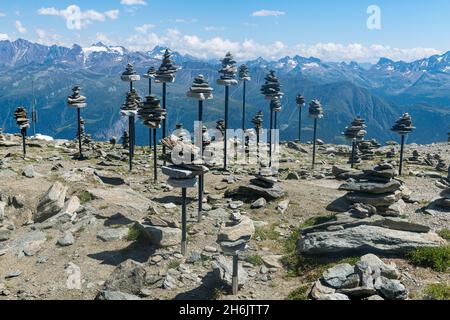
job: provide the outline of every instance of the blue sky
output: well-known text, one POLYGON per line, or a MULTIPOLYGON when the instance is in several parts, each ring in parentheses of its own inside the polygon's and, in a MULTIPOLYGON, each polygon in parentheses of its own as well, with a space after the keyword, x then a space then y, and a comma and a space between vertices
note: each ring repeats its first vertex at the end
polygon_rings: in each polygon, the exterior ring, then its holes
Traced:
POLYGON ((159 44, 168 46, 175 50, 207 58, 219 57, 229 50, 242 59, 259 57, 272 58, 297 54, 317 57, 329 61, 354 60, 362 62, 373 62, 382 56, 398 60, 411 60, 450 50, 450 38, 447 34, 450 27, 450 2, 446 0, 371 0, 320 0, 310 1, 288 0, 230 0, 226 1, 198 0, 165 0, 110 0, 106 1, 68 0, 47 0, 41 1, 19 0, 0 0, 0 40, 23 38, 45 44, 58 44, 70 46, 74 43, 87 46, 98 41, 111 45, 119 45, 138 50, 148 50, 159 44), (370 15, 366 11, 371 4, 380 8, 381 29, 370 30, 366 23, 370 15), (69 29, 67 23, 79 8, 80 18, 69 29))

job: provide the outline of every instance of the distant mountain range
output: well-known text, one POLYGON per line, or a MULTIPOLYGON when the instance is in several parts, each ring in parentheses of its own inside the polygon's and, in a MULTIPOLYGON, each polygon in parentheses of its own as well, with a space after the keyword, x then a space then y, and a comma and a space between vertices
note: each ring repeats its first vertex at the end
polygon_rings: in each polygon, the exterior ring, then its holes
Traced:
MULTIPOLYGON (((345 126, 356 116, 363 116, 368 124, 368 138, 376 138, 382 142, 397 137, 388 130, 404 111, 412 114, 417 129, 408 140, 423 143, 446 140, 450 122, 450 52, 443 54, 411 62, 396 62, 382 57, 376 65, 352 63, 325 62, 313 57, 307 58, 299 56, 287 57, 272 62, 261 58, 245 62, 249 67, 252 77, 248 90, 248 122, 258 110, 264 110, 268 127, 268 104, 258 92, 267 72, 272 69, 276 71, 286 95, 283 100, 283 111, 280 115, 281 140, 295 139, 298 125, 295 97, 301 92, 308 101, 318 97, 325 107, 326 116, 320 123, 319 136, 329 142, 344 142, 341 133, 345 126)), ((128 85, 120 81, 120 75, 128 62, 133 62, 137 70, 142 74, 151 66, 159 66, 165 47, 155 47, 152 51, 140 52, 131 51, 119 46, 110 46, 100 43, 84 48, 76 44, 70 48, 59 46, 45 46, 20 39, 15 41, 0 41, 0 126, 10 132, 17 131, 13 117, 14 110, 18 105, 30 106, 32 98, 31 87, 34 80, 39 119, 38 132, 62 138, 73 138, 75 134, 75 113, 66 106, 65 102, 74 84, 81 84, 89 104, 83 115, 86 121, 86 130, 98 139, 109 139, 112 135, 120 136, 125 127, 126 120, 120 117, 119 109, 124 100, 128 85)), ((206 122, 213 127, 216 120, 223 118, 223 88, 214 84, 218 76, 219 61, 204 60, 173 52, 173 60, 181 67, 175 83, 168 86, 169 125, 172 129, 177 122, 183 122, 189 129, 197 115, 196 103, 185 98, 185 94, 196 75, 202 73, 215 89, 215 99, 205 104, 206 122)), ((240 125, 242 90, 241 85, 231 88, 231 123, 234 128, 240 125)), ((308 110, 304 110, 304 139, 311 139, 311 121, 305 116, 308 110)), ((147 141, 147 130, 138 125, 138 142, 144 145, 147 141)), ((136 85, 141 96, 147 94, 147 81, 141 81, 136 85)), ((154 92, 159 95, 161 91, 161 85, 154 85, 154 92)))

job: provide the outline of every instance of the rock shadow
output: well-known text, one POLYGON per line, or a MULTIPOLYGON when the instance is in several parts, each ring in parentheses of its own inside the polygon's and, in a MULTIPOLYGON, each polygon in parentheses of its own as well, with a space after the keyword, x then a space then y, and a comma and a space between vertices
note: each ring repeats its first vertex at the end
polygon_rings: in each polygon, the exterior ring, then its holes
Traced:
POLYGON ((107 251, 100 252, 91 254, 88 254, 88 257, 100 261, 102 265, 106 265, 117 266, 123 262, 130 259, 140 263, 146 263, 150 257, 156 252, 156 247, 150 246, 146 243, 138 241, 132 243, 127 247, 119 250, 107 251))

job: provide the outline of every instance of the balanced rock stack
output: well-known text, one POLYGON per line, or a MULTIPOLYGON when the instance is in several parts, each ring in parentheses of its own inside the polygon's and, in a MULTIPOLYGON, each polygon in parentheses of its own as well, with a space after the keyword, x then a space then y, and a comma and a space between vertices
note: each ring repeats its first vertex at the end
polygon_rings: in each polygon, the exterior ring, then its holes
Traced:
POLYGON ((22 129, 28 128, 30 127, 29 118, 28 120, 26 109, 23 107, 18 107, 15 112, 14 114, 17 124, 21 130, 22 129))
POLYGON ((364 129, 366 128, 365 121, 365 120, 359 117, 357 117, 351 122, 350 126, 346 127, 344 132, 343 133, 345 137, 349 140, 351 140, 355 139, 360 140, 364 138, 364 137, 367 133, 364 129))
POLYGON ((198 100, 208 100, 213 99, 213 88, 211 88, 209 84, 205 79, 203 75, 198 75, 194 80, 194 82, 190 89, 187 93, 187 97, 192 98, 198 100))
POLYGON ((144 74, 144 78, 150 79, 155 78, 155 77, 157 73, 156 69, 154 68, 156 67, 151 66, 148 70, 146 74, 144 74))
POLYGON ((255 228, 252 220, 248 217, 244 216, 237 212, 231 214, 230 220, 222 226, 219 232, 217 241, 225 255, 236 255, 245 250, 249 241, 250 241, 255 232, 255 228))
POLYGON ((281 91, 281 86, 279 80, 276 76, 274 71, 272 69, 267 76, 265 78, 265 83, 261 88, 261 92, 265 97, 268 100, 275 100, 279 99, 284 95, 281 91))
POLYGON ((162 166, 162 172, 169 177, 168 184, 175 188, 183 188, 181 189, 193 188, 197 186, 197 176, 199 172, 196 172, 189 170, 182 166, 177 166, 162 166))
POLYGON ((262 111, 259 111, 252 120, 252 124, 253 124, 255 129, 257 133, 259 133, 263 126, 264 119, 262 111))
POLYGON ((86 97, 82 96, 81 93, 81 87, 79 86, 74 86, 76 87, 72 88, 72 95, 69 96, 67 100, 67 104, 72 107, 81 108, 83 108, 87 106, 86 103, 86 97))
POLYGON ((140 77, 135 70, 132 64, 130 63, 128 63, 126 68, 124 72, 122 73, 121 78, 122 81, 127 82, 139 81, 140 79, 140 77))
POLYGON ((446 212, 450 212, 450 165, 448 168, 448 173, 447 178, 443 178, 438 185, 443 190, 440 194, 441 198, 435 201, 435 205, 436 205, 441 209, 442 209, 446 212))
POLYGON ((173 83, 175 80, 178 69, 174 64, 172 61, 170 52, 167 48, 163 56, 163 60, 161 65, 156 74, 155 78, 155 82, 160 83, 173 83))
POLYGON ((250 184, 245 186, 241 186, 236 190, 231 191, 227 192, 226 196, 230 196, 237 195, 257 197, 262 197, 269 201, 278 199, 282 197, 286 194, 285 191, 274 176, 270 168, 262 168, 259 174, 255 175, 254 179, 250 180, 250 184))
POLYGON ((357 204, 370 207, 372 212, 384 216, 398 216, 402 215, 406 205, 402 199, 403 195, 402 191, 403 187, 402 182, 393 178, 397 175, 394 168, 390 163, 383 162, 371 169, 367 169, 363 170, 363 175, 356 180, 351 179, 338 188, 350 192, 345 196, 347 200, 353 204, 357 204))
POLYGON ((139 105, 139 108, 137 112, 138 116, 143 120, 144 125, 152 129, 157 129, 161 127, 161 122, 165 119, 166 115, 166 110, 162 109, 160 104, 160 100, 154 95, 149 95, 143 103, 139 105))
POLYGON ((412 120, 411 116, 407 113, 406 113, 398 120, 397 120, 391 130, 399 134, 403 135, 411 133, 415 128, 412 124, 412 120))
POLYGON ((375 150, 381 147, 381 144, 375 139, 370 139, 372 140, 368 140, 358 141, 357 145, 360 156, 362 160, 373 160, 376 154, 375 150))
POLYGON ((364 255, 354 266, 347 263, 339 264, 325 271, 322 276, 315 284, 310 294, 311 298, 315 300, 406 300, 408 297, 408 291, 404 285, 400 281, 401 275, 395 264, 387 264, 373 254, 364 255))
POLYGON ((281 112, 282 108, 281 101, 280 99, 274 99, 276 100, 271 100, 270 103, 270 107, 273 112, 281 112))
POLYGON ((438 156, 438 162, 436 166, 436 170, 442 172, 446 172, 448 167, 447 164, 444 159, 440 156, 438 156))
POLYGON ((306 101, 304 97, 302 95, 298 95, 296 98, 296 102, 297 106, 301 108, 302 107, 304 106, 306 101))
POLYGON ((324 111, 320 101, 315 99, 316 100, 312 100, 309 106, 309 114, 310 118, 315 119, 319 119, 323 118, 324 115, 324 111))
MULTIPOLYGON (((80 118, 80 133, 82 141, 84 145, 91 145, 93 142, 93 140, 91 136, 92 135, 86 134, 85 127, 85 122, 84 118, 80 118)), ((77 137, 78 139, 78 136, 77 137)))
POLYGON ((217 84, 225 86, 236 85, 239 83, 236 79, 236 75, 237 71, 236 62, 233 57, 233 55, 229 52, 228 52, 225 57, 221 60, 222 66, 219 72, 221 74, 220 79, 217 80, 217 84))
POLYGON ((130 141, 128 132, 126 131, 124 131, 121 139, 122 141, 122 143, 123 149, 127 150, 129 149, 129 145, 130 141))
POLYGON ((121 108, 121 114, 125 116, 131 116, 136 114, 139 104, 135 94, 132 92, 128 92, 124 103, 121 108))
POLYGON ((239 79, 242 81, 251 81, 251 79, 247 65, 244 64, 239 67, 239 79))

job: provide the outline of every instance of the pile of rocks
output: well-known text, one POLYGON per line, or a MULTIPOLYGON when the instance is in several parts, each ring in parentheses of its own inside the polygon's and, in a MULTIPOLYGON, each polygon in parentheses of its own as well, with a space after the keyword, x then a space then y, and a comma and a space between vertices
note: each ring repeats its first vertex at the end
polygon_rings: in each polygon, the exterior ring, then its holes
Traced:
POLYGON ((369 254, 364 256, 353 266, 347 263, 337 265, 325 271, 322 276, 315 284, 310 293, 311 298, 318 300, 404 300, 408 299, 408 291, 404 285, 400 281, 401 275, 395 264, 387 264, 373 254, 369 254))
POLYGON ((280 99, 284 94, 281 91, 281 86, 279 80, 275 74, 275 71, 271 70, 265 79, 265 83, 266 84, 262 85, 260 92, 264 95, 267 100, 271 100, 271 101, 280 99))
POLYGON ((137 112, 139 116, 143 121, 144 125, 152 129, 156 129, 160 128, 161 123, 166 117, 167 113, 165 109, 161 108, 160 104, 160 100, 154 95, 148 95, 143 103, 139 105, 139 108, 137 112))
POLYGON ((222 67, 219 71, 220 75, 221 73, 220 79, 217 80, 217 84, 227 86, 233 85, 237 85, 239 83, 236 79, 236 75, 237 71, 236 62, 233 57, 233 55, 229 52, 228 52, 222 61, 221 59, 222 67))
POLYGON ((286 193, 282 186, 279 183, 277 178, 273 174, 270 168, 262 168, 259 173, 260 174, 256 174, 254 179, 250 180, 250 184, 245 186, 241 186, 236 190, 231 191, 227 192, 226 196, 241 195, 246 197, 250 196, 255 197, 262 197, 268 200, 275 200, 283 197, 286 193))
POLYGON ((367 140, 359 141, 357 145, 358 149, 358 154, 362 160, 373 160, 376 154, 375 150, 381 147, 381 145, 374 139, 370 139, 372 140, 367 140))
POLYGON ((82 108, 86 107, 86 97, 82 96, 81 93, 81 87, 79 86, 74 86, 76 87, 72 88, 72 95, 68 97, 67 101, 68 105, 74 107, 78 108, 82 108))
POLYGON ((228 222, 225 223, 221 228, 219 232, 217 241, 225 255, 236 255, 245 250, 246 250, 248 242, 250 241, 255 231, 254 222, 249 218, 240 214, 239 212, 233 212, 228 222))
POLYGON ((122 81, 127 82, 139 81, 140 79, 140 77, 135 70, 132 64, 130 63, 128 63, 126 68, 124 72, 122 73, 121 78, 122 81))
POLYGON ((398 256, 402 256, 407 252, 418 247, 436 247, 445 245, 446 241, 434 233, 430 232, 430 228, 426 226, 409 222, 404 219, 393 217, 384 217, 376 214, 366 218, 360 218, 360 214, 365 210, 367 215, 372 214, 371 207, 360 205, 357 216, 352 212, 337 214, 331 221, 310 227, 301 230, 301 235, 297 244, 297 250, 300 255, 317 256, 351 256, 357 254, 366 254, 370 253, 377 254, 384 254, 398 256))
POLYGON ((143 231, 143 235, 147 238, 150 244, 160 247, 170 247, 174 246, 179 245, 182 233, 180 224, 177 220, 172 218, 168 216, 156 215, 154 210, 155 206, 151 205, 149 209, 149 213, 151 213, 146 219, 139 223, 138 227, 143 231))
POLYGON ((121 114, 125 116, 131 116, 136 114, 137 113, 137 109, 139 105, 138 100, 136 96, 133 92, 128 92, 124 103, 121 108, 121 114))
POLYGON ((201 171, 194 172, 185 168, 181 166, 164 166, 161 168, 163 173, 169 177, 168 184, 175 188, 183 188, 181 189, 193 188, 197 186, 197 175, 204 173, 201 171))
POLYGON ((437 199, 431 206, 433 207, 436 206, 440 209, 443 209, 445 213, 446 212, 450 212, 450 165, 448 168, 448 173, 447 177, 440 180, 437 184, 437 186, 444 190, 440 193, 441 198, 437 199))
POLYGON ((203 75, 198 75, 194 80, 194 82, 187 93, 187 97, 192 98, 198 100, 208 100, 213 98, 213 88, 211 88, 209 84, 205 79, 203 75))
POLYGON ((176 67, 172 61, 170 52, 167 48, 163 56, 163 60, 161 65, 156 74, 155 78, 155 82, 160 83, 171 83, 175 81, 176 75, 178 68, 176 67))
POLYGON ((27 128, 29 128, 30 125, 26 110, 24 107, 18 107, 15 112, 14 114, 17 124, 18 125, 20 129, 27 128))
MULTIPOLYGON (((365 207, 370 207, 370 211, 377 214, 385 216, 398 216, 402 215, 405 207, 402 191, 404 187, 401 181, 394 179, 396 173, 393 165, 383 162, 371 169, 367 169, 363 170, 363 174, 356 179, 351 179, 340 186, 340 190, 350 191, 345 197, 350 203, 362 205, 365 207)), ((367 217, 366 210, 364 210, 358 214, 363 217, 367 217)), ((357 211, 353 207, 352 211, 357 211)), ((357 208, 362 207, 357 205, 357 208)))

